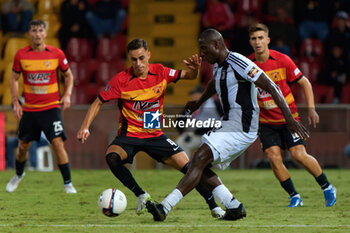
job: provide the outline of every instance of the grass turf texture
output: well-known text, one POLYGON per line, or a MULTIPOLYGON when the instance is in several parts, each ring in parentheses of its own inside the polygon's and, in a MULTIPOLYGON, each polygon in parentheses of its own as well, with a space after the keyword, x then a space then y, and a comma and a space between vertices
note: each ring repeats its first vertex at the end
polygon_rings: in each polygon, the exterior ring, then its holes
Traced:
MULTIPOLYGON (((79 194, 64 194, 62 179, 58 171, 46 173, 40 172, 28 172, 22 182, 14 193, 6 193, 5 186, 14 174, 14 170, 2 172, 0 199, 1 203, 0 232, 145 232, 253 232, 265 233, 280 232, 318 232, 350 232, 350 179, 350 170, 324 170, 329 179, 337 188, 337 202, 335 206, 329 208, 325 207, 323 193, 313 177, 303 170, 290 170, 297 191, 301 194, 304 203, 304 207, 292 208, 285 208, 289 204, 288 196, 274 177, 271 170, 237 170, 217 171, 222 180, 239 201, 243 202, 247 211, 247 218, 237 221, 220 221, 211 217, 210 212, 206 204, 195 190, 190 193, 170 212, 165 222, 153 222, 152 216, 148 213, 137 217, 135 211, 137 202, 136 197, 115 178, 109 170, 72 170, 73 182, 79 194), (128 200, 127 209, 119 217, 109 218, 103 215, 98 209, 97 200, 101 192, 108 188, 118 188, 124 192, 128 200)), ((153 200, 160 201, 173 189, 183 175, 174 170, 139 170, 133 172, 137 181, 145 190, 151 194, 153 200)))

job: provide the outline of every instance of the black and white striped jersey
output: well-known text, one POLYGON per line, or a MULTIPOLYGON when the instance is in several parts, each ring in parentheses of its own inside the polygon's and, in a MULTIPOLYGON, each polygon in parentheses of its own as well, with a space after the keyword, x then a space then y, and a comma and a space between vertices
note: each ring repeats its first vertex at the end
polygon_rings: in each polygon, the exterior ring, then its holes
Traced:
POLYGON ((222 120, 232 122, 232 128, 227 130, 237 130, 241 132, 258 132, 259 113, 259 109, 257 101, 257 89, 254 83, 263 71, 255 64, 243 55, 233 52, 229 52, 228 56, 222 64, 215 64, 213 71, 213 75, 215 80, 215 87, 221 103, 224 114, 222 120))

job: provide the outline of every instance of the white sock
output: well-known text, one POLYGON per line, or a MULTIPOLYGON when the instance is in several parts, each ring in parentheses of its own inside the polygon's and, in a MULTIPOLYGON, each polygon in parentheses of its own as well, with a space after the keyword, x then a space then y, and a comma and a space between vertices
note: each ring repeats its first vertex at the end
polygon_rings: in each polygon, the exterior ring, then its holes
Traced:
POLYGON ((296 194, 292 196, 290 197, 292 198, 297 197, 301 198, 300 194, 296 194))
POLYGON ((240 204, 240 202, 235 198, 233 196, 230 192, 226 187, 226 186, 222 184, 218 186, 214 188, 214 189, 212 192, 215 198, 223 205, 228 209, 237 208, 240 204))
POLYGON ((182 193, 178 189, 174 189, 161 203, 164 207, 166 214, 171 210, 171 208, 175 206, 183 197, 182 193))

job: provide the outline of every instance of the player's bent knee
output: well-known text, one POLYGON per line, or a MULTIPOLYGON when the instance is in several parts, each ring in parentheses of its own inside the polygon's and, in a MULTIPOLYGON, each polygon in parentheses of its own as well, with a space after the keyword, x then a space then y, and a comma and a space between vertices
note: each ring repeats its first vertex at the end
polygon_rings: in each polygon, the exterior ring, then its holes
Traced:
POLYGON ((118 153, 113 152, 111 152, 107 154, 105 158, 107 163, 110 167, 112 166, 116 166, 123 165, 122 162, 121 158, 118 153))

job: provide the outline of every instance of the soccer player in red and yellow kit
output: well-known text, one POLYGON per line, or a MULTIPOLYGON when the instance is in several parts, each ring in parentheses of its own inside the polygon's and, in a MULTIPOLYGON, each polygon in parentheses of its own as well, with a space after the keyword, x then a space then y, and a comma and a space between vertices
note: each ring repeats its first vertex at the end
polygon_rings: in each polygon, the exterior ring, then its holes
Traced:
MULTIPOLYGON (((136 213, 139 214, 146 212, 145 204, 150 199, 150 195, 141 188, 136 182, 128 168, 123 165, 126 163, 132 163, 134 157, 138 151, 143 151, 159 162, 162 162, 184 173, 186 173, 189 160, 183 149, 170 139, 166 137, 160 127, 160 121, 163 110, 163 101, 166 87, 171 82, 176 82, 180 79, 195 79, 198 74, 198 70, 202 59, 195 55, 184 61, 189 70, 176 70, 162 66, 161 64, 149 64, 151 53, 148 49, 147 41, 140 39, 134 39, 127 46, 128 56, 132 64, 131 67, 115 75, 109 82, 90 107, 83 123, 76 136, 83 144, 90 135, 89 128, 92 122, 98 113, 102 104, 113 99, 118 99, 119 103, 120 116, 118 132, 117 136, 107 149, 106 156, 106 160, 113 174, 128 188, 138 197, 136 213), (158 118, 157 127, 144 127, 145 117, 151 113, 150 123, 158 118)), ((223 216, 225 212, 217 205, 211 193, 199 184, 197 189, 207 202, 214 218, 223 216)))
POLYGON ((57 158, 59 168, 61 172, 64 182, 64 186, 66 193, 77 193, 73 185, 72 185, 70 172, 68 155, 64 147, 64 141, 66 137, 63 129, 62 118, 59 104, 63 104, 63 110, 69 108, 71 103, 70 98, 73 86, 73 76, 66 58, 62 50, 45 44, 45 38, 47 37, 46 24, 40 20, 34 20, 30 22, 29 34, 32 44, 19 50, 15 56, 10 84, 14 115, 20 120, 19 127, 19 142, 18 149, 16 153, 16 174, 9 182, 6 187, 7 192, 14 192, 25 175, 24 170, 25 163, 28 155, 28 151, 31 145, 33 140, 40 140, 41 131, 43 131, 46 137, 50 142, 57 158), (24 102, 22 107, 18 100, 18 80, 23 73, 24 87, 24 102), (59 95, 58 82, 58 69, 62 70, 65 80, 65 90, 61 99, 59 95))
MULTIPOLYGON (((305 141, 296 135, 291 134, 287 127, 286 122, 281 111, 268 93, 258 88, 258 102, 260 109, 260 140, 262 145, 262 149, 269 159, 273 171, 276 177, 280 182, 282 186, 290 196, 290 205, 287 207, 294 207, 301 206, 303 203, 299 194, 295 189, 289 173, 287 169, 283 164, 281 150, 288 149, 293 159, 304 167, 309 173, 313 175, 324 192, 326 206, 333 206, 336 200, 336 191, 333 185, 330 184, 326 176, 323 172, 317 160, 306 152, 305 147, 305 141)), ((286 55, 274 50, 270 50, 268 47, 270 40, 267 26, 263 24, 257 24, 249 27, 250 43, 255 52, 248 57, 263 70, 269 77, 273 81, 278 85, 289 106, 294 117, 298 121, 300 121, 297 109, 291 89, 290 85, 296 83, 302 87, 308 108, 308 122, 315 127, 319 121, 319 117, 315 109, 314 99, 311 85, 307 78, 300 71, 292 60, 286 55)))

